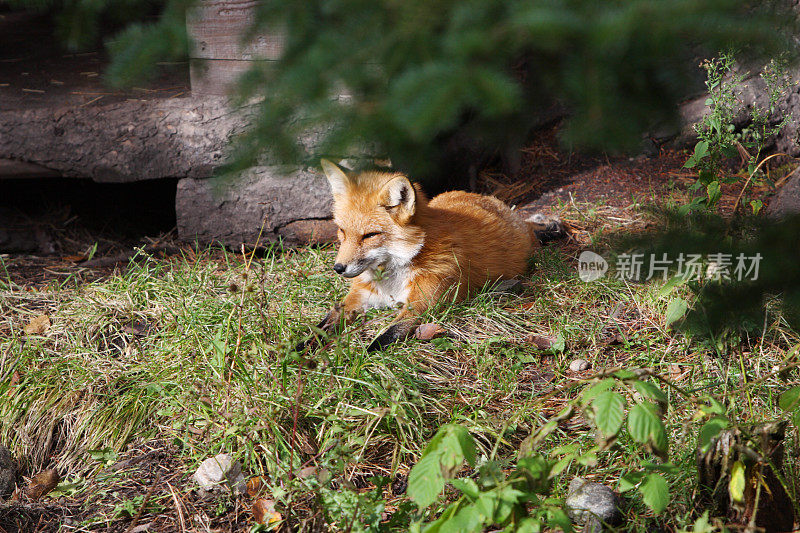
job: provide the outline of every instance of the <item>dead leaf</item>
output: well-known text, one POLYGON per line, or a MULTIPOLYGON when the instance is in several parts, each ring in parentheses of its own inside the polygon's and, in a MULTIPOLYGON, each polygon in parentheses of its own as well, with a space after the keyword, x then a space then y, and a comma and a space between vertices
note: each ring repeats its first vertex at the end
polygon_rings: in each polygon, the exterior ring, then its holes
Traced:
POLYGON ((297 472, 297 477, 301 478, 306 478, 315 475, 318 469, 314 466, 308 466, 301 469, 297 472))
POLYGON ((58 485, 60 478, 56 470, 54 469, 47 469, 35 475, 30 481, 24 492, 27 497, 34 501, 36 501, 54 489, 58 485))
POLYGON ((81 254, 77 255, 69 255, 62 257, 62 260, 75 263, 81 262, 86 260, 88 256, 81 254))
POLYGON ((255 521, 260 524, 265 524, 269 525, 282 520, 282 516, 279 512, 275 511, 275 503, 271 499, 259 498, 253 504, 252 510, 255 521))
POLYGON ((444 335, 447 331, 438 324, 432 323, 425 323, 427 324, 422 324, 416 328, 415 337, 420 340, 430 340, 437 337, 444 335))
POLYGON ((667 366, 669 375, 671 381, 681 381, 685 378, 689 371, 684 371, 680 364, 672 363, 667 366))
POLYGON ((537 349, 544 350, 548 350, 554 345, 556 341, 555 337, 539 335, 531 334, 525 338, 526 343, 535 345, 537 349))
POLYGON ((250 497, 255 497, 261 492, 264 487, 264 479, 260 476, 254 476, 249 479, 246 484, 247 492, 250 497))
POLYGON ((29 322, 23 329, 26 335, 40 335, 46 332, 49 328, 51 324, 49 317, 46 315, 38 315, 30 320, 29 322))
POLYGON ((9 381, 9 385, 8 390, 6 394, 9 396, 13 396, 14 390, 21 380, 21 375, 16 369, 12 374, 12 375, 9 381))

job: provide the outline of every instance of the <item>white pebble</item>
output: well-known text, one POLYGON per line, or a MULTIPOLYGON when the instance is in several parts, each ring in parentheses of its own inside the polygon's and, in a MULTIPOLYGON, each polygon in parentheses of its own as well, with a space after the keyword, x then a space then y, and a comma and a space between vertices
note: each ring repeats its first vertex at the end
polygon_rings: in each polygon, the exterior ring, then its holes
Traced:
POLYGON ((579 372, 584 371, 590 368, 590 363, 583 359, 575 359, 570 363, 569 367, 571 371, 575 372, 579 372))

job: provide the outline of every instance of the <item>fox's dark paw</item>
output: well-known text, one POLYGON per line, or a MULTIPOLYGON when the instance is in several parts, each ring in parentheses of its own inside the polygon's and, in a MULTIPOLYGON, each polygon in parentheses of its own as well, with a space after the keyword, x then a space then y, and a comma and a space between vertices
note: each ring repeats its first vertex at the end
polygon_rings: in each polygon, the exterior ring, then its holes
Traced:
POLYGON ((383 349, 391 344, 409 337, 416 329, 417 321, 411 320, 401 320, 388 328, 380 335, 368 346, 367 351, 370 352, 383 349))
POLYGON ((391 326, 374 340, 367 348, 367 352, 372 352, 383 349, 404 337, 398 324, 396 324, 391 326))

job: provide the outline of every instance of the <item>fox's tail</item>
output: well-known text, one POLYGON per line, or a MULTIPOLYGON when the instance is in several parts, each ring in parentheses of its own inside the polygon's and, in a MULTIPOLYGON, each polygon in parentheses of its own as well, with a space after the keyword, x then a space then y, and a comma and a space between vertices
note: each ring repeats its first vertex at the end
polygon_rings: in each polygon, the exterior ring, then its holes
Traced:
POLYGON ((566 237, 567 233, 564 226, 558 217, 549 217, 540 213, 536 213, 525 220, 530 234, 532 242, 543 244, 566 237))

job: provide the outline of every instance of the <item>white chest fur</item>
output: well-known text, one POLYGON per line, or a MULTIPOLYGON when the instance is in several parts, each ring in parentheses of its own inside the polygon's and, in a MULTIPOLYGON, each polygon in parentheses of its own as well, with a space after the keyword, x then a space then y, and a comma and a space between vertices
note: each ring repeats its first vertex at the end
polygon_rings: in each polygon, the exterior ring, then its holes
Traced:
POLYGON ((365 271, 361 276, 363 281, 368 282, 372 290, 365 289, 362 302, 364 310, 375 308, 397 307, 406 303, 408 299, 412 276, 410 266, 404 266, 379 274, 371 270, 365 271))

